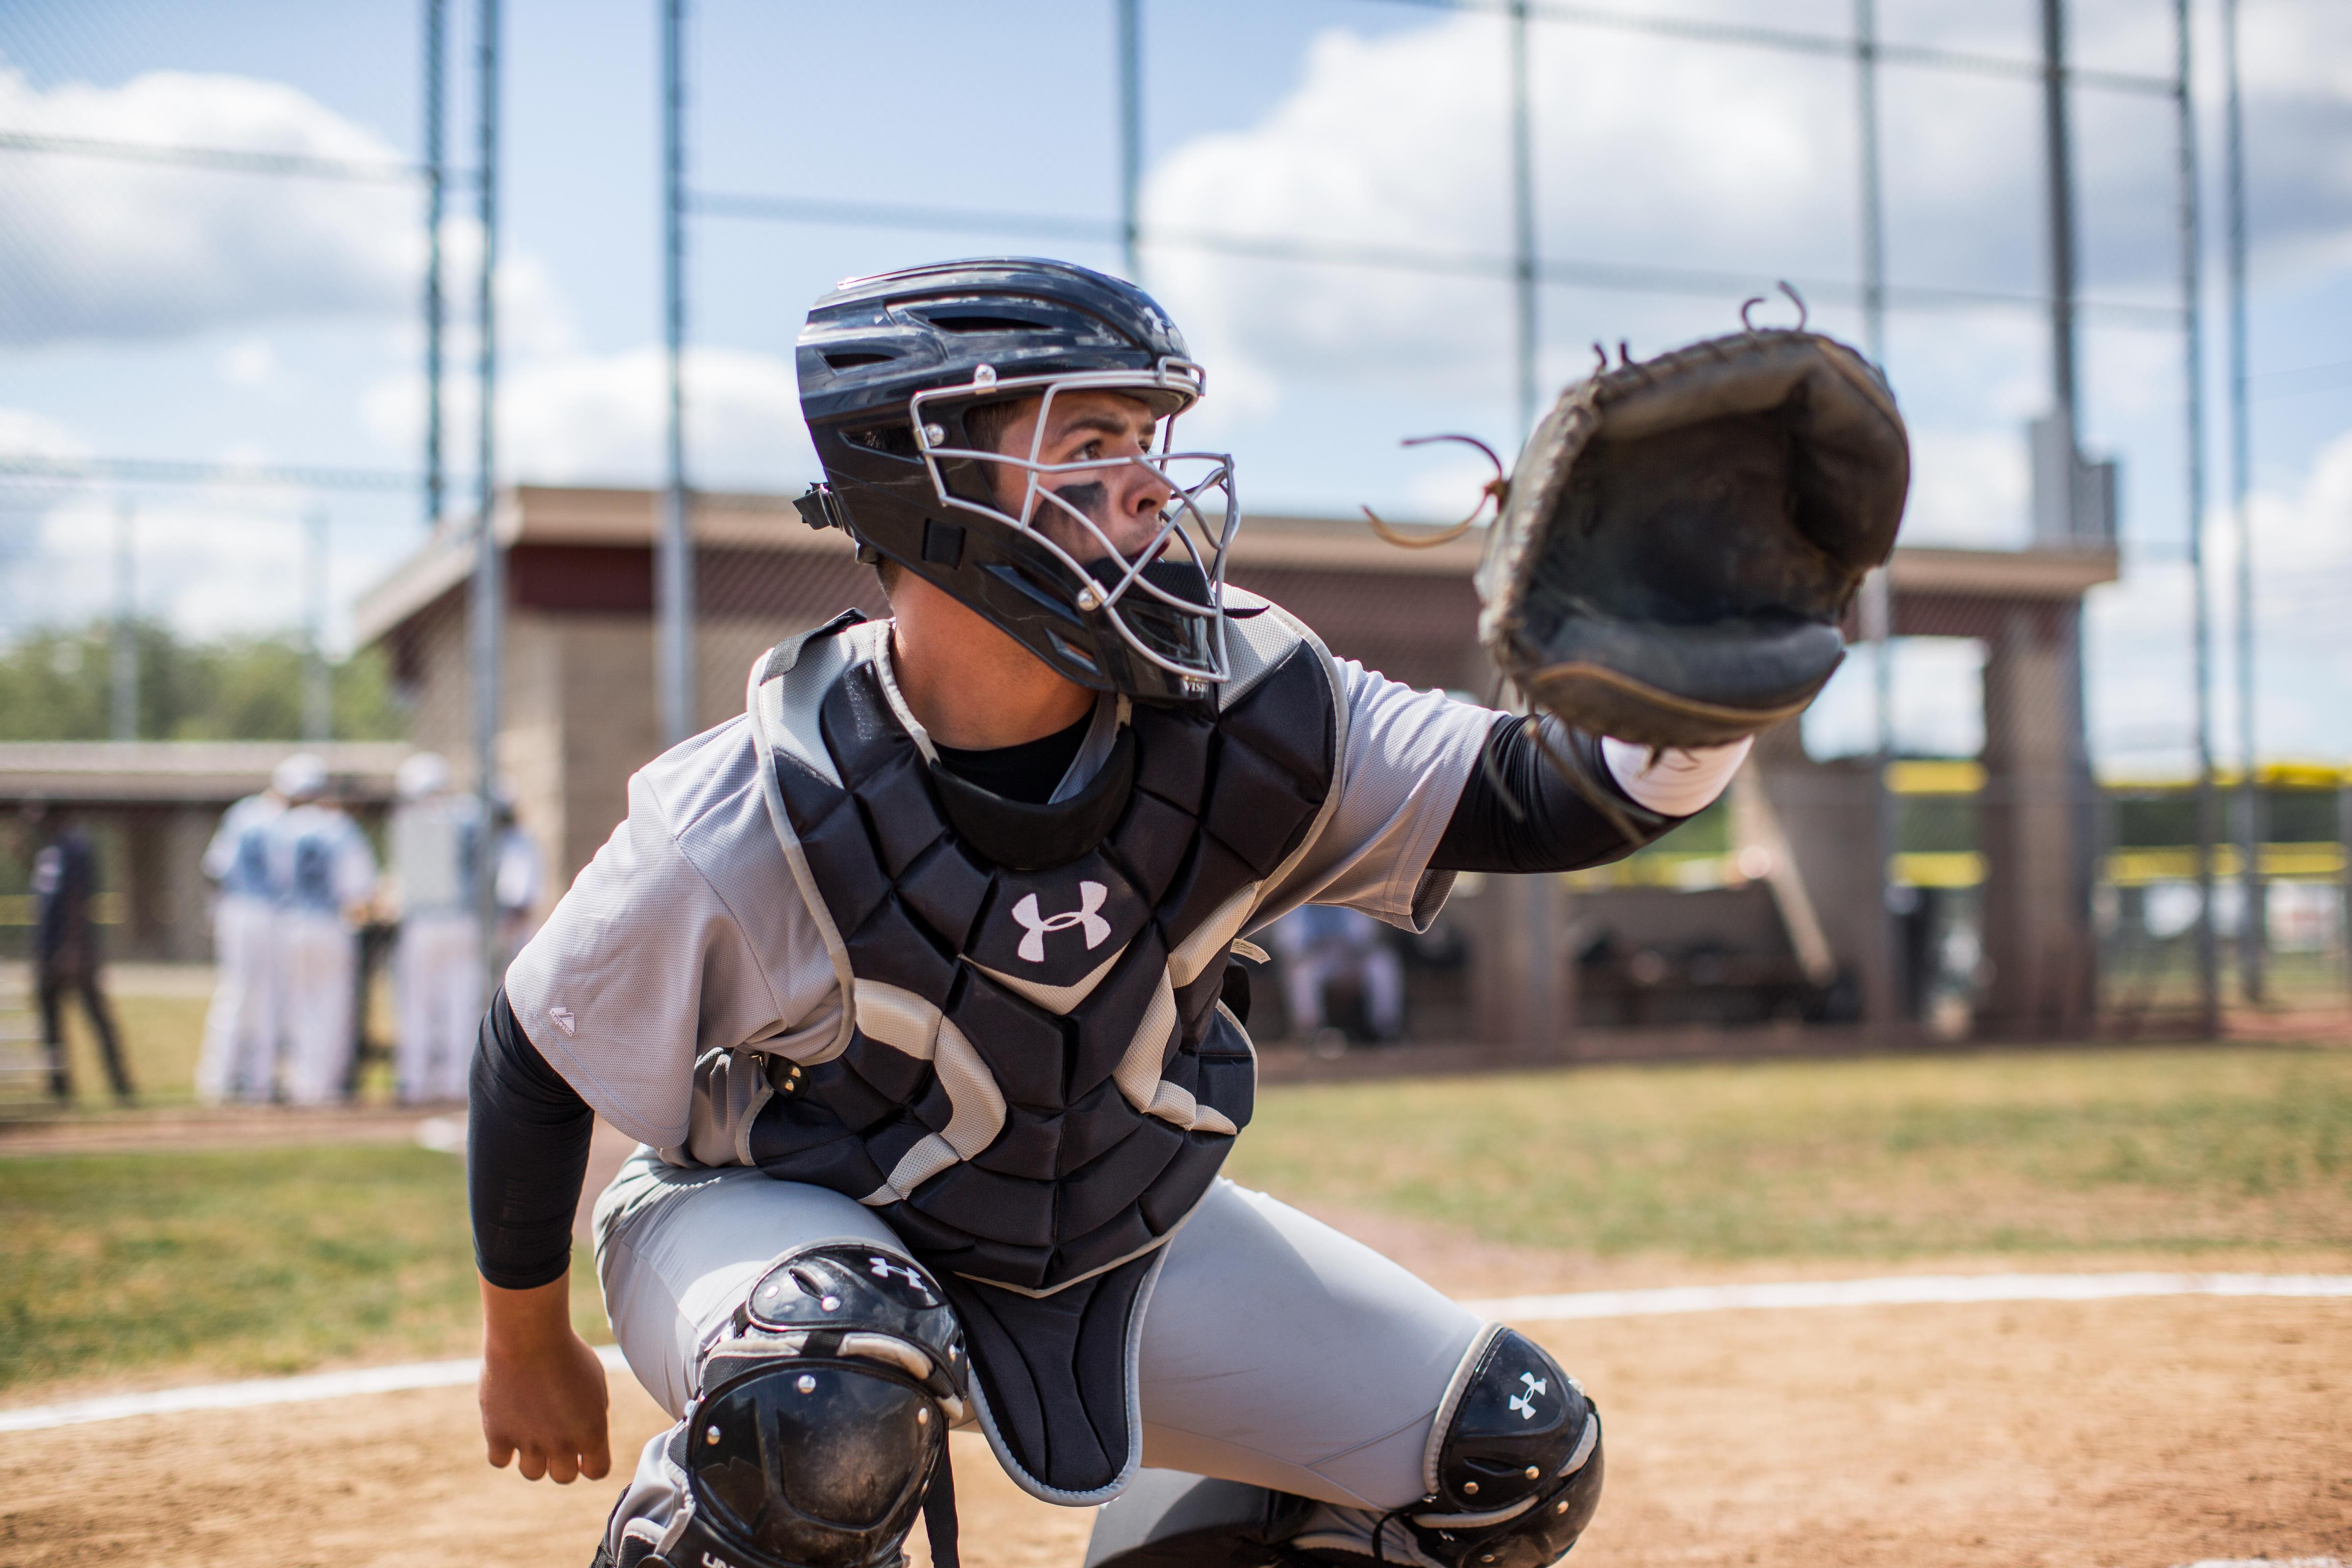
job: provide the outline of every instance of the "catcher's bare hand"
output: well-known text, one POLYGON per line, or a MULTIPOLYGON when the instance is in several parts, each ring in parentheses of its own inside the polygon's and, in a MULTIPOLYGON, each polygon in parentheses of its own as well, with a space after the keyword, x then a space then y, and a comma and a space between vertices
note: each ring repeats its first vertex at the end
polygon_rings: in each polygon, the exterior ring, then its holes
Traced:
POLYGON ((488 1463, 502 1468, 514 1460, 524 1479, 568 1484, 576 1478, 602 1479, 610 1471, 607 1379, 596 1353, 570 1326, 568 1280, 561 1279, 531 1289, 513 1290, 481 1282, 485 1316, 485 1349, 478 1394, 488 1463))

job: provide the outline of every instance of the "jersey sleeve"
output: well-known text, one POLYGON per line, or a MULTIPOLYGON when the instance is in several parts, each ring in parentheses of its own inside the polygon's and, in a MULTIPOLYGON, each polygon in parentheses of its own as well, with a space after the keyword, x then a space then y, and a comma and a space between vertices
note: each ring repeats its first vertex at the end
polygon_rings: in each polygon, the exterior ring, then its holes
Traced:
POLYGON ((506 972, 505 987, 516 1018, 542 1057, 607 1121, 628 1136, 660 1148, 682 1145, 688 1139, 696 1061, 704 1051, 761 1042, 769 1046, 820 1017, 837 1017, 838 989, 829 958, 772 835, 745 734, 721 730, 652 763, 629 781, 629 813, 506 972))
POLYGON ((337 896, 340 902, 347 906, 363 902, 373 896, 379 871, 373 851, 364 833, 356 823, 345 818, 336 859, 337 896))
POLYGON ((1339 797, 1325 826, 1304 857, 1263 900, 1251 924, 1258 926, 1306 902, 1331 903, 1354 908, 1402 929, 1424 930, 1450 892, 1452 875, 1429 871, 1429 864, 1497 713, 1433 690, 1416 690, 1348 660, 1337 664, 1349 721, 1336 783, 1339 797))
POLYGON ((235 804, 225 813, 204 853, 201 863, 205 875, 215 883, 223 880, 234 866, 247 818, 251 816, 251 801, 249 797, 235 804))

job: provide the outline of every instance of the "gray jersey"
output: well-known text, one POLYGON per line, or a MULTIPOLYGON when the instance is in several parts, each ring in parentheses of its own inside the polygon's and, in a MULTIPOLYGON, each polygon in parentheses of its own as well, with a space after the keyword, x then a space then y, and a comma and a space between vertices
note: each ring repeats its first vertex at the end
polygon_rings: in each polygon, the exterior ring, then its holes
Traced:
MULTIPOLYGON (((757 1065, 734 1052, 812 1058, 834 1042, 842 1007, 835 965, 779 847, 761 790, 756 740, 747 719, 738 718, 676 747, 630 779, 629 813, 505 975, 513 1012, 542 1055, 607 1121, 678 1162, 749 1163, 742 1142, 761 1090, 757 1065)), ((1496 714, 1435 692, 1416 691, 1347 661, 1339 666, 1348 712, 1334 807, 1287 875, 1265 889, 1244 928, 1250 931, 1309 900, 1346 905, 1402 928, 1423 929, 1443 903, 1453 879, 1426 869, 1496 714)), ((1090 746, 1076 767, 1099 760, 1090 746)), ((853 635, 884 636, 878 625, 853 635)))

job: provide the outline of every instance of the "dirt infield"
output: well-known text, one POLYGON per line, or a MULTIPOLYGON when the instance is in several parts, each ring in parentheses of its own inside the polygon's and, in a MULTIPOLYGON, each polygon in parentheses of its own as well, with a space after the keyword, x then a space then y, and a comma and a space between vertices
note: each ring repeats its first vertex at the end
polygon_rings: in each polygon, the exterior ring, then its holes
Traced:
MULTIPOLYGON (((2352 1534, 2352 1305, 2338 1301, 2168 1300, 2084 1304, 1817 1310, 1529 1325, 1587 1381, 1609 1420, 1611 1482, 1601 1517, 1572 1561, 1584 1565, 2039 1564, 2163 1568, 2204 1559, 2344 1552, 2352 1534)), ((469 1393, 450 1389, 238 1414, 185 1415, 0 1438, 0 1563, 377 1564, 584 1564, 615 1486, 536 1487, 482 1465, 469 1393)), ((1087 1519, 1018 1495, 971 1437, 958 1439, 966 1558, 977 1568, 1062 1568, 1077 1563, 1087 1519)), ((633 1452, 661 1423, 648 1399, 623 1379, 615 1384, 615 1442, 633 1452)))

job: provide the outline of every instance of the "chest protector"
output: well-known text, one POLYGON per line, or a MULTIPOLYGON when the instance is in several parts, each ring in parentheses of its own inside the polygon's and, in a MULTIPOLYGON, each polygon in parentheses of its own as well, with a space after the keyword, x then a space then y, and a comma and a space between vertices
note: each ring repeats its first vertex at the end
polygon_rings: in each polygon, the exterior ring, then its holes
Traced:
POLYGON ((1220 1001, 1231 946, 1271 883, 1312 837, 1332 795, 1340 716, 1328 655, 1276 611, 1234 624, 1251 654, 1217 713, 1138 705, 1090 782, 1049 807, 1008 802, 930 767, 893 699, 883 627, 844 619, 774 651, 755 673, 751 700, 780 840, 822 928, 851 1007, 829 1047, 777 1065, 747 1140, 752 1161, 773 1177, 833 1188, 875 1208, 945 1284, 970 1336, 982 1423, 1017 1479, 1051 1501, 1091 1501, 1120 1485, 1140 1451, 1133 1391, 1136 1335, 1159 1249, 1206 1192, 1253 1104, 1255 1059, 1243 1026, 1220 1001))

